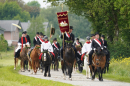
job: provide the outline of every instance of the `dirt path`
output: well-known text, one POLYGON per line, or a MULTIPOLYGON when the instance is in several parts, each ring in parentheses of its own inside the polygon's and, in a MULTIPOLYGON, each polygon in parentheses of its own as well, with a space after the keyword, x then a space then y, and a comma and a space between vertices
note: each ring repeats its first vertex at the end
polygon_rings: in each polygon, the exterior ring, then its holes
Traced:
POLYGON ((63 76, 61 69, 58 70, 60 71, 55 71, 51 70, 51 77, 44 77, 42 73, 39 71, 38 71, 36 75, 32 74, 31 73, 27 71, 23 72, 19 72, 20 74, 32 77, 44 79, 49 80, 57 81, 65 83, 67 83, 77 86, 130 86, 130 83, 128 83, 113 81, 104 79, 104 80, 105 81, 101 82, 97 79, 96 78, 93 82, 91 79, 86 79, 85 75, 80 74, 78 73, 74 73, 73 71, 72 76, 72 81, 69 80, 67 75, 66 80, 64 80, 62 76, 63 76))

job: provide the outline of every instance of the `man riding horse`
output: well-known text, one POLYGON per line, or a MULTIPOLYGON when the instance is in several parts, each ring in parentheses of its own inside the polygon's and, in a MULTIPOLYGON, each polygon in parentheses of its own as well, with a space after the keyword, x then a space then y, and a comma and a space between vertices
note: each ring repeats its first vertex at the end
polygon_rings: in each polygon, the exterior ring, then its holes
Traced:
POLYGON ((82 52, 81 54, 82 44, 83 43, 79 42, 79 38, 76 38, 76 42, 74 44, 75 48, 76 46, 77 52, 77 60, 79 72, 81 73, 83 69, 84 68, 80 66, 81 62, 81 58, 82 52))
MULTIPOLYGON (((69 31, 69 33, 66 33, 64 34, 64 38, 63 42, 64 40, 64 46, 65 48, 66 44, 65 40, 71 40, 73 45, 75 37, 74 34, 72 33, 73 29, 73 26, 70 26, 69 31)), ((61 60, 63 60, 63 44, 62 42, 61 53, 61 60)), ((72 45, 73 48, 75 52, 75 57, 77 57, 77 52, 76 48, 72 45)), ((63 39, 63 36, 62 34, 61 37, 63 39)))
POLYGON ((104 46, 104 50, 103 50, 106 55, 106 61, 108 65, 109 63, 110 57, 110 53, 107 48, 107 41, 105 40, 105 36, 103 35, 101 35, 101 38, 104 46))
POLYGON ((101 47, 102 51, 103 49, 103 44, 101 39, 99 39, 99 33, 97 31, 95 34, 95 39, 92 40, 92 43, 91 47, 92 49, 89 54, 89 61, 88 65, 91 65, 92 63, 92 56, 95 50, 99 47, 101 47))
POLYGON ((24 33, 23 31, 22 36, 19 40, 18 42, 18 46, 15 51, 15 56, 14 57, 16 58, 20 56, 20 53, 25 45, 29 45, 29 43, 26 37, 25 32, 24 33))
POLYGON ((60 56, 60 45, 57 41, 57 38, 54 38, 53 41, 52 45, 53 49, 57 49, 59 52, 58 53, 58 57, 57 57, 59 60, 60 56))

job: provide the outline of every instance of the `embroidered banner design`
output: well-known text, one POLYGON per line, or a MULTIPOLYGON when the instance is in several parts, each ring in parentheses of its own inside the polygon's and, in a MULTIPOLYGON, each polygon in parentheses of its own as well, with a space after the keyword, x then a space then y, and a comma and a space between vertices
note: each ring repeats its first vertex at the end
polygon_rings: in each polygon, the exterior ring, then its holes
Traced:
POLYGON ((62 33, 65 32, 69 32, 69 24, 68 15, 67 11, 63 12, 58 12, 57 15, 59 26, 60 30, 62 33))

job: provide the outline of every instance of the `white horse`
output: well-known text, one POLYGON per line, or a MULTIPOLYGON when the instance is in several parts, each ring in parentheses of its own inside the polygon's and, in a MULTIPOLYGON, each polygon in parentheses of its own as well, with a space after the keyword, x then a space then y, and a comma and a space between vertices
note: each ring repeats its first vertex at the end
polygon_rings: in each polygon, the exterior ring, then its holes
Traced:
POLYGON ((88 54, 86 54, 84 60, 84 67, 86 71, 86 78, 89 79, 91 78, 90 67, 89 69, 88 62, 88 54))

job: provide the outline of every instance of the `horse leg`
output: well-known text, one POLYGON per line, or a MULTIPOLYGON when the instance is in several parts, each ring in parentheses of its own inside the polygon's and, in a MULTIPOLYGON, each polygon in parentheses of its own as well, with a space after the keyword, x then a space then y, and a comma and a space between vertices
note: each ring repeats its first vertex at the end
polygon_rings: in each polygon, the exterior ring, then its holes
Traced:
POLYGON ((45 66, 45 70, 44 77, 48 76, 47 75, 47 66, 45 66))
POLYGON ((14 59, 14 71, 16 68, 16 56, 14 59))
POLYGON ((69 79, 72 80, 71 75, 73 67, 74 66, 72 66, 68 67, 68 69, 69 79))
POLYGON ((25 63, 24 65, 24 59, 22 62, 22 69, 24 73, 25 69, 24 71, 25 68, 24 67, 25 63))
POLYGON ((101 73, 100 81, 103 81, 103 77, 102 76, 103 70, 101 70, 101 71, 100 75, 101 73))
POLYGON ((32 68, 33 70, 32 75, 34 71, 35 74, 35 63, 32 59, 32 68))
POLYGON ((65 71, 66 73, 64 64, 63 62, 62 66, 63 78, 64 79, 66 79, 65 73, 65 71))
POLYGON ((48 77, 51 77, 50 70, 50 64, 48 67, 48 77))

